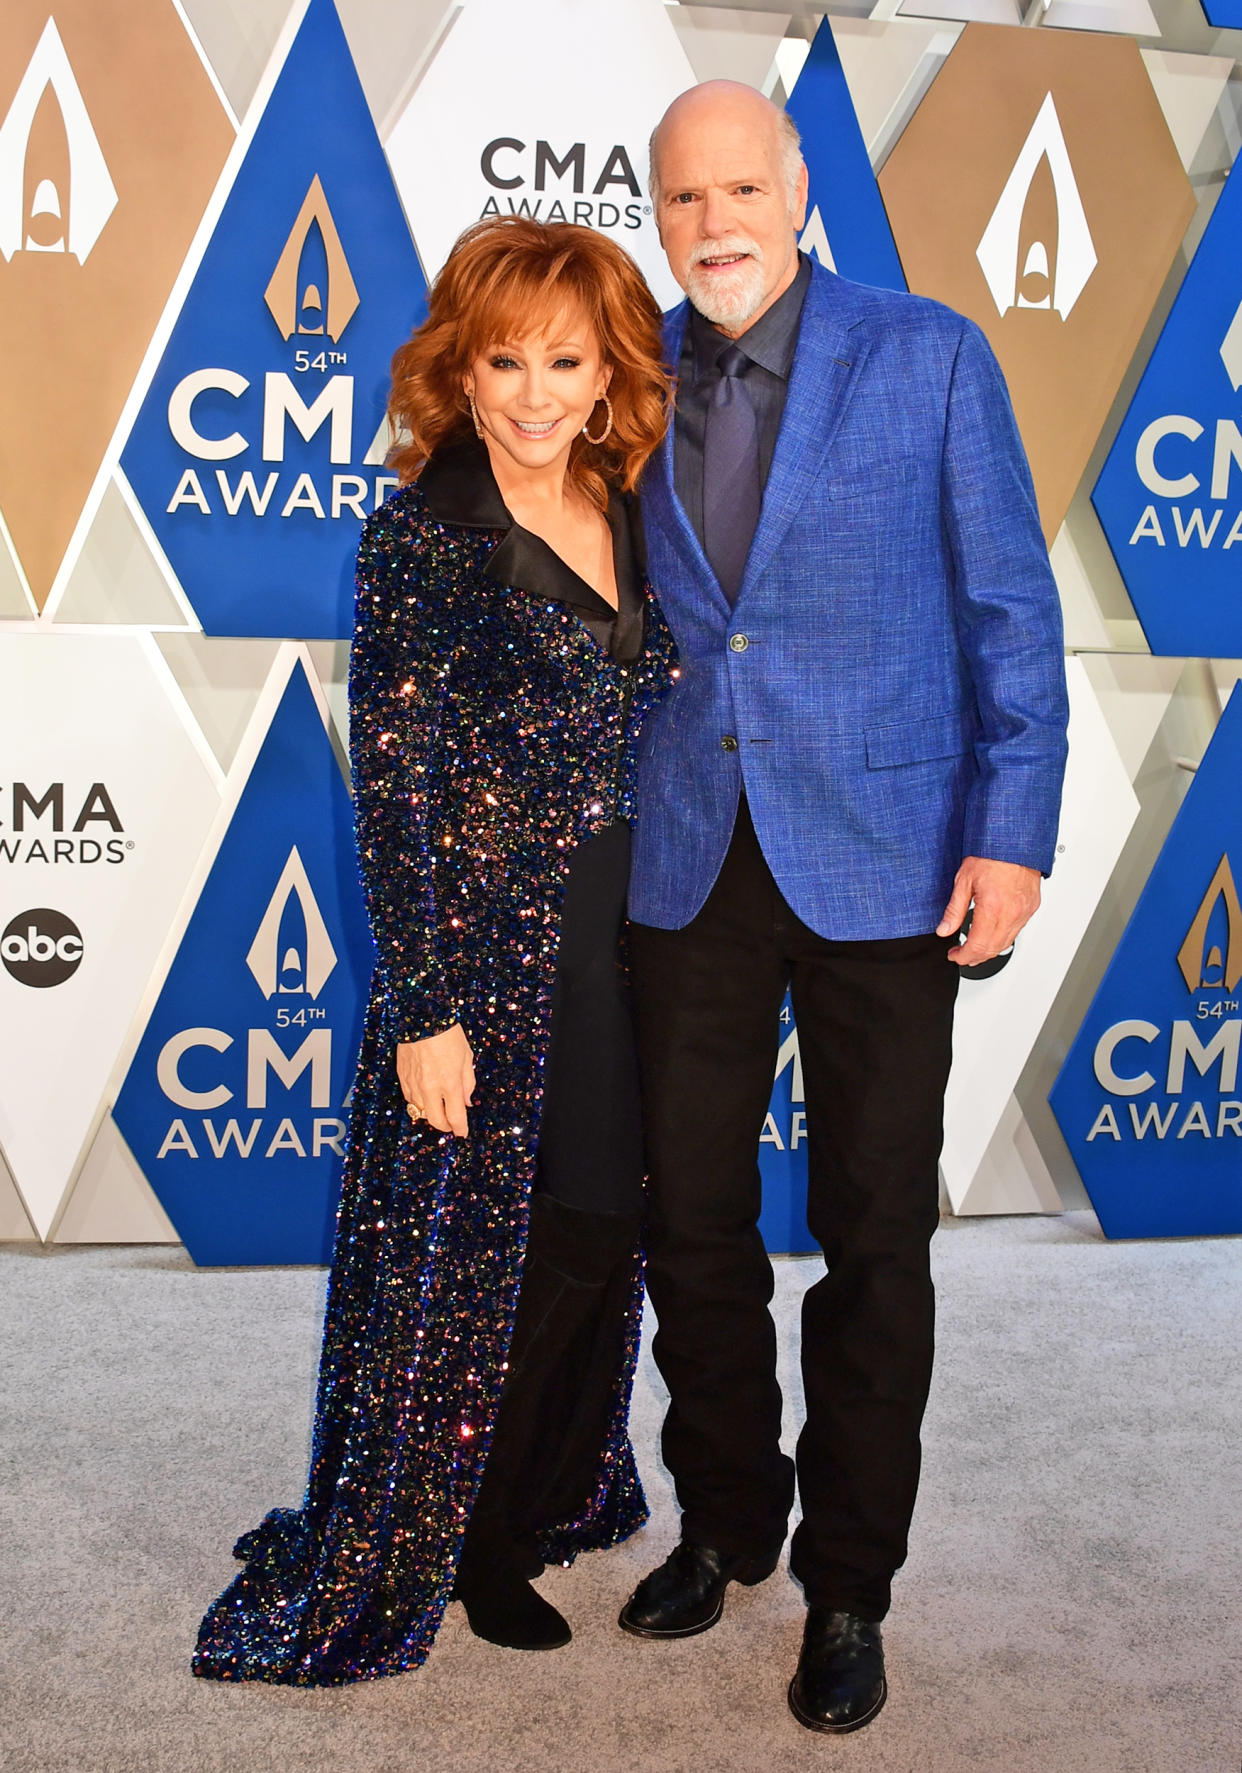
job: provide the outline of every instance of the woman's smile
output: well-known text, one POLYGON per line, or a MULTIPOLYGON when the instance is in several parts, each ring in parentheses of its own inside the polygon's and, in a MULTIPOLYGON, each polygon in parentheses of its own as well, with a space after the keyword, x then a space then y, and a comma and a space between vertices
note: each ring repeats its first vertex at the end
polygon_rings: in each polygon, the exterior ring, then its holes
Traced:
POLYGON ((519 420, 508 415, 513 425, 522 436, 536 439, 540 439, 550 436, 561 423, 564 415, 551 420, 536 422, 519 420))

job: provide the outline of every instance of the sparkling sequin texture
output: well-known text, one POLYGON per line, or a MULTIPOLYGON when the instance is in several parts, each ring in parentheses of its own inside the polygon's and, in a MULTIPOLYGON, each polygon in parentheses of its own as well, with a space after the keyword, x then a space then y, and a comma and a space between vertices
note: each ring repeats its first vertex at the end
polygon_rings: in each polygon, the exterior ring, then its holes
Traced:
MULTIPOLYGON (((359 1062, 328 1302, 309 1484, 303 1508, 275 1510, 234 1548, 246 1567, 205 1615, 192 1667, 205 1678, 326 1686, 401 1672, 425 1660, 449 1596, 463 1532, 482 1470, 504 1372, 524 1249, 563 889, 572 848, 618 814, 632 818, 635 741, 644 716, 671 679, 672 645, 656 606, 649 602, 645 651, 633 666, 616 664, 565 605, 504 588, 482 574, 499 533, 433 522, 417 485, 399 493, 368 521, 359 555, 358 620, 351 669, 353 751, 359 854, 379 956, 359 1062), (461 1020, 476 1051, 477 1087, 469 1140, 459 1141, 408 1119, 394 1074, 394 1047, 461 1020)), ((577 1514, 546 1533, 543 1555, 558 1561, 623 1540, 647 1515, 626 1427, 638 1338, 642 1285, 637 1263, 625 1355, 593 1490, 577 1514)))

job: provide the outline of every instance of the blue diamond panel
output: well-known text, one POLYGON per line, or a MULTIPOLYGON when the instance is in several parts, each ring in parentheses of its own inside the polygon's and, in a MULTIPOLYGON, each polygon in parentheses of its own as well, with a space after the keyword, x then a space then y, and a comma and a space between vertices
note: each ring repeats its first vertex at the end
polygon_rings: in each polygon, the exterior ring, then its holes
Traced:
POLYGON ((113 1110, 117 1126, 197 1264, 323 1263, 330 1253, 351 1087, 373 954, 358 875, 349 794, 302 666, 291 675, 113 1110))
POLYGON ((1204 12, 1210 23, 1217 27, 1242 29, 1242 0, 1204 0, 1204 12))
POLYGON ((425 284, 415 249, 332 0, 311 0, 215 228, 121 459, 123 469, 206 633, 221 635, 336 638, 351 632, 353 557, 362 520, 396 484, 383 466, 381 429, 393 352, 425 312, 425 284))
POLYGON ((1237 1093, 1242 1023, 1242 802, 1242 694, 1234 692, 1052 1091, 1050 1102, 1106 1233, 1112 1238, 1242 1233, 1242 1100, 1237 1093))
POLYGON ((809 177, 808 222, 802 238, 803 248, 824 259, 824 236, 835 268, 844 277, 863 284, 903 290, 907 287, 885 210, 847 86, 829 17, 823 18, 786 108, 798 126, 809 177))
POLYGON ((1096 510, 1153 652, 1181 656, 1242 656, 1242 301, 1242 179, 1231 177, 1226 183, 1093 492, 1096 510))

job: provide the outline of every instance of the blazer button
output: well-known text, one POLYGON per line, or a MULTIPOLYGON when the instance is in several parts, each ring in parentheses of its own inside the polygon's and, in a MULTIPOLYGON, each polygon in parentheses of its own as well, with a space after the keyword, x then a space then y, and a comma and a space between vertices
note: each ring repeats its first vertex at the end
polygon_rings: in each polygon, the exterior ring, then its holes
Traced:
POLYGON ((735 736, 730 734, 725 734, 721 740, 721 747, 724 752, 736 752, 738 749, 738 742, 735 736))
POLYGON ((732 636, 729 641, 730 649, 736 654, 740 654, 748 650, 749 640, 745 634, 737 633, 732 636))

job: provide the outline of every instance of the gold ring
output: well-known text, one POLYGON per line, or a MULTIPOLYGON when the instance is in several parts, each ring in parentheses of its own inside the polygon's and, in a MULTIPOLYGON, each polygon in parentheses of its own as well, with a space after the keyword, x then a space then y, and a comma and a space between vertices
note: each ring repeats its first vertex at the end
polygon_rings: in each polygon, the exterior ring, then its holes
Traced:
POLYGON ((407 1101, 406 1106, 406 1111, 412 1121, 417 1121, 421 1119, 423 1115, 423 1111, 421 1107, 411 1102, 407 1101))

